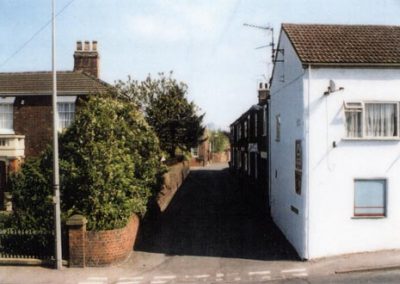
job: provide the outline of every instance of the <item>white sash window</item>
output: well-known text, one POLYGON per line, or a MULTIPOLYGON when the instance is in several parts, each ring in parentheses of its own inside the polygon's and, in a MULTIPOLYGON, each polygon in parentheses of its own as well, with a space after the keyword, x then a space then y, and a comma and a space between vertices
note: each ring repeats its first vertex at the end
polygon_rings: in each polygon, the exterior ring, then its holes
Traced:
POLYGON ((61 96, 59 97, 58 98, 57 106, 58 114, 58 127, 59 131, 61 131, 69 127, 73 121, 74 120, 75 112, 75 106, 76 96, 61 96))
POLYGON ((8 97, 4 98, 0 98, 0 134, 14 134, 13 123, 13 106, 15 99, 15 97, 8 97))
POLYGON ((399 133, 398 128, 399 108, 398 103, 370 102, 360 103, 362 102, 346 102, 344 108, 345 106, 346 136, 349 138, 399 138, 399 133))

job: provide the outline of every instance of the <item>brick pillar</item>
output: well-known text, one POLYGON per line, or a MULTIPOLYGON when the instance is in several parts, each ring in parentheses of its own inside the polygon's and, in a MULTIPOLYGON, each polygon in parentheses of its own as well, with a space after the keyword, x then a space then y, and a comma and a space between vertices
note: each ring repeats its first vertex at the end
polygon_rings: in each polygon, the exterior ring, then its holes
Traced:
POLYGON ((69 239, 69 267, 85 267, 86 261, 86 249, 85 245, 86 239, 86 225, 87 221, 85 217, 81 215, 74 215, 68 219, 66 223, 68 227, 69 239))

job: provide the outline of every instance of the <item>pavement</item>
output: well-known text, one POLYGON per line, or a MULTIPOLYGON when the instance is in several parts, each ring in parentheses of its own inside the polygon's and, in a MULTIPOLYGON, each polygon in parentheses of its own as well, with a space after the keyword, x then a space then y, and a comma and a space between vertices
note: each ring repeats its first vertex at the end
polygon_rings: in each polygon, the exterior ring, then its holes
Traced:
POLYGON ((130 257, 125 261, 114 266, 99 268, 65 268, 60 271, 49 268, 34 266, 0 266, 0 283, 33 283, 128 284, 207 283, 341 283, 339 279, 353 279, 354 275, 389 270, 393 271, 392 276, 396 278, 400 269, 400 251, 396 250, 346 255, 308 261, 300 260, 292 247, 274 224, 268 214, 265 201, 257 190, 230 174, 225 163, 201 168, 192 169, 190 174, 166 210, 161 214, 150 214, 143 220, 135 248, 130 257), (330 276, 335 282, 327 281, 330 276), (321 279, 314 282, 309 279, 321 279))

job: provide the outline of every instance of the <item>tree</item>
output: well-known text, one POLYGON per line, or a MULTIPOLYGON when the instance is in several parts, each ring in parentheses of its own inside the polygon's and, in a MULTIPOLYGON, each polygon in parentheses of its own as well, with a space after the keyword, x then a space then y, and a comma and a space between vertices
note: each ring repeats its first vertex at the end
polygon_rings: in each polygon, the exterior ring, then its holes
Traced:
POLYGON ((216 130, 218 131, 211 131, 210 134, 210 140, 212 147, 212 152, 215 153, 224 152, 228 147, 229 149, 229 141, 228 134, 220 130, 216 130))
POLYGON ((186 96, 188 90, 187 85, 172 78, 172 74, 166 76, 161 72, 158 78, 154 79, 149 75, 146 80, 141 82, 133 80, 129 77, 127 82, 120 81, 116 84, 117 88, 116 96, 133 103, 144 112, 146 120, 154 129, 159 139, 161 149, 170 155, 170 157, 174 157, 177 149, 185 151, 189 151, 193 147, 197 146, 200 141, 204 131, 202 124, 204 114, 198 114, 197 107, 193 102, 188 101, 186 96))

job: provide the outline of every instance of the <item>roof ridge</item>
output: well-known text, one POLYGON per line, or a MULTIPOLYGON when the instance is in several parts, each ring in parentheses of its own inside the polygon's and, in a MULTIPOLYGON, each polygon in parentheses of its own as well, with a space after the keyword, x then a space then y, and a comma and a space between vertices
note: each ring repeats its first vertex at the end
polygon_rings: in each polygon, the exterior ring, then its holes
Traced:
MULTIPOLYGON (((27 74, 45 74, 52 73, 52 71, 23 71, 19 72, 0 72, 1 75, 6 75, 27 74)), ((60 70, 56 72, 59 73, 76 73, 76 72, 68 70, 60 70)))
POLYGON ((317 23, 283 23, 280 25, 285 26, 320 26, 320 27, 324 26, 329 27, 329 26, 334 27, 393 27, 400 28, 400 25, 395 25, 375 24, 337 24, 317 23))

